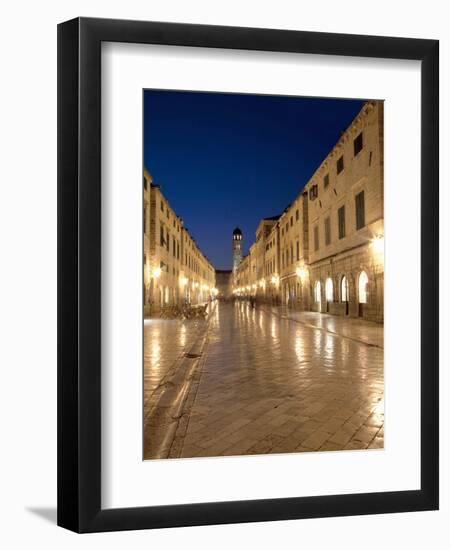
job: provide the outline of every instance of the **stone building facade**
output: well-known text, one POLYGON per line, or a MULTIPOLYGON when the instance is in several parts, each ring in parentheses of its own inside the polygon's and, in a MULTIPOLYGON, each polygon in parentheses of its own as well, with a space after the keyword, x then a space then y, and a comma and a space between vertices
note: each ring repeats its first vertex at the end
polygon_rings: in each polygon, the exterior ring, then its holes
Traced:
POLYGON ((280 286, 280 279, 279 275, 280 271, 280 234, 278 218, 273 224, 265 240, 265 247, 264 251, 265 257, 265 279, 266 283, 264 300, 276 305, 280 302, 279 290, 280 286))
POLYGON ((301 192, 296 198, 285 210, 279 219, 280 245, 280 300, 282 304, 307 309, 310 305, 307 273, 308 255, 308 199, 305 192, 301 192))
POLYGON ((233 288, 232 281, 232 270, 216 270, 215 275, 215 286, 217 290, 217 298, 220 300, 226 300, 232 297, 232 292, 233 288))
POLYGON ((233 291, 236 295, 241 296, 250 296, 252 285, 250 275, 250 268, 251 262, 250 253, 242 258, 241 262, 238 267, 236 271, 233 275, 233 291))
POLYGON ((264 218, 259 224, 256 231, 256 240, 250 249, 250 262, 251 268, 250 281, 252 289, 252 294, 258 299, 266 295, 267 288, 265 274, 265 251, 267 238, 278 217, 273 218, 264 218))
POLYGON ((148 170, 144 170, 143 192, 144 196, 143 228, 144 266, 144 312, 145 316, 154 315, 159 315, 164 308, 172 306, 180 306, 184 304, 202 304, 214 297, 216 293, 215 284, 215 271, 213 266, 201 251, 185 226, 182 218, 176 214, 163 194, 159 185, 155 184, 148 170))
POLYGON ((309 271, 313 310, 353 316, 360 316, 370 320, 382 321, 384 305, 384 257, 383 253, 384 233, 383 150, 383 102, 367 102, 305 187, 309 197, 309 271))
MULTIPOLYGON (((264 220, 258 226, 254 247, 259 251, 264 250, 264 272, 257 271, 254 283, 262 290, 256 295, 261 301, 276 302, 294 308, 362 318, 382 322, 384 306, 384 251, 383 102, 368 101, 294 200, 270 227, 270 231, 261 233, 260 228, 264 220)), ((241 286, 241 267, 247 269, 244 260, 236 271, 234 293, 240 297, 248 294, 248 284, 241 286)))

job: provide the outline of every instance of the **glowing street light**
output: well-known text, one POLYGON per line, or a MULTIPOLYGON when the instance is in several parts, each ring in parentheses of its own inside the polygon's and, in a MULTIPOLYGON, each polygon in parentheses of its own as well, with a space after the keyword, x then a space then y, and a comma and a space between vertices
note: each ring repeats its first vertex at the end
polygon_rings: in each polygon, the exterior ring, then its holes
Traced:
POLYGON ((297 277, 299 277, 302 281, 306 278, 307 272, 306 268, 303 266, 299 266, 301 267, 297 267, 296 272, 297 277))
POLYGON ((278 286, 279 282, 279 277, 275 275, 271 277, 271 283, 277 286, 278 286))
POLYGON ((373 240, 372 238, 371 244, 373 249, 376 253, 381 254, 384 252, 384 236, 382 235, 377 235, 373 240))
POLYGON ((153 275, 155 279, 158 279, 160 277, 161 273, 161 269, 160 267, 156 267, 153 271, 153 275))

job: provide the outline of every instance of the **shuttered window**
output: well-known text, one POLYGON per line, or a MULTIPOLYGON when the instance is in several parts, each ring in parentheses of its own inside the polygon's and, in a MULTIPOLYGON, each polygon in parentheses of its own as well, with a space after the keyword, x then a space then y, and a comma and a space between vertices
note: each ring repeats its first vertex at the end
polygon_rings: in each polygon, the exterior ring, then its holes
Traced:
POLYGON ((365 210, 364 191, 359 192, 355 197, 356 220, 356 229, 359 230, 365 226, 365 210))
POLYGON ((319 227, 317 226, 315 227, 314 228, 314 249, 316 252, 319 248, 319 227))
POLYGON ((357 156, 360 151, 362 150, 363 146, 363 133, 361 132, 354 140, 354 156, 357 156))
POLYGON ((331 230, 330 219, 328 216, 325 220, 324 224, 325 234, 325 245, 329 245, 331 242, 331 230))
POLYGON ((341 239, 345 237, 345 206, 343 206, 338 209, 338 233, 339 239, 341 239))

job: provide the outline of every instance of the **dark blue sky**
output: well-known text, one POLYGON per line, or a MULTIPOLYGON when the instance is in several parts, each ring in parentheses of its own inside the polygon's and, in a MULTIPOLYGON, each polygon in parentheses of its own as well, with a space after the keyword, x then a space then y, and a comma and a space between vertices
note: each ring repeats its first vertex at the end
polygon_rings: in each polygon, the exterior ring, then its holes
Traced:
POLYGON ((294 199, 362 106, 362 101, 273 96, 145 90, 144 95, 144 163, 178 215, 182 217, 186 225, 200 247, 217 269, 231 269, 231 238, 234 227, 239 226, 243 233, 245 254, 255 237, 255 230, 261 218, 279 214, 294 199))

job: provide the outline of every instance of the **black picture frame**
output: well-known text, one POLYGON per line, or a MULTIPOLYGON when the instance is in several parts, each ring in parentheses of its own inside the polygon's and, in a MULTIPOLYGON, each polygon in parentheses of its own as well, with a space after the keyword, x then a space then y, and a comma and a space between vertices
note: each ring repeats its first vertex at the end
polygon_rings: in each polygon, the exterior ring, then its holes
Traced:
POLYGON ((438 415, 438 157, 438 74, 439 42, 434 40, 367 36, 154 22, 78 18, 58 25, 58 525, 77 532, 89 532, 262 521, 430 510, 438 509, 439 478, 438 415), (159 506, 101 510, 101 148, 101 45, 102 41, 317 54, 419 60, 421 64, 421 484, 421 490, 159 506))

